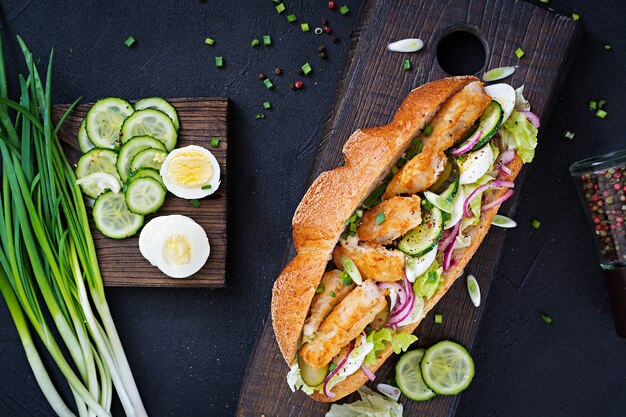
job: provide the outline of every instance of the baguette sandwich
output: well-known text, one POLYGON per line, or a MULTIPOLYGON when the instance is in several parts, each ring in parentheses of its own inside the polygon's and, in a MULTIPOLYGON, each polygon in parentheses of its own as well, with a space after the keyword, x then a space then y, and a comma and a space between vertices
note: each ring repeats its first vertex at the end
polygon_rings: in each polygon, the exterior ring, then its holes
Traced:
POLYGON ((502 83, 486 87, 474 76, 460 76, 433 81, 412 91, 398 109, 390 124, 355 131, 343 147, 345 165, 320 175, 305 194, 293 218, 293 239, 297 254, 281 273, 274 285, 271 310, 275 335, 282 354, 290 369, 286 379, 292 390, 301 389, 317 401, 335 401, 353 392, 370 379, 391 353, 405 351, 417 338, 413 334, 420 322, 461 274, 485 236, 501 203, 513 194, 514 181, 523 164, 532 160, 537 142, 538 117, 531 112, 522 90, 502 83))

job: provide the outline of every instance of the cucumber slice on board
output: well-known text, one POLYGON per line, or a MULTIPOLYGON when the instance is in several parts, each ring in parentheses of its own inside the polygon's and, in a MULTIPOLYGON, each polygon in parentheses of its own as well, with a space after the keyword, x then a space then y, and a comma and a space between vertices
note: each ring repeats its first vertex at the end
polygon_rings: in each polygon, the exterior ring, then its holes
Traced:
POLYGON ((164 151, 166 150, 164 144, 151 136, 139 136, 131 139, 124 143, 119 152, 116 167, 122 182, 126 182, 130 174, 130 168, 133 158, 141 151, 152 148, 164 151))
MULTIPOLYGON (((84 178, 93 173, 104 173, 109 174, 116 178, 119 182, 119 177, 116 169, 117 153, 109 149, 94 148, 81 156, 77 163, 77 166, 75 172, 78 179, 84 178)), ((82 192, 92 198, 96 198, 99 194, 94 194, 95 190, 88 186, 88 184, 81 184, 82 192)))
POLYGON ((91 142, 97 147, 112 149, 119 148, 120 130, 125 119, 134 112, 133 106, 127 101, 123 99, 114 97, 109 97, 97 101, 88 112, 86 116, 86 132, 91 142))
POLYGON ((82 187, 81 188, 84 194, 91 198, 95 198, 108 190, 110 190, 116 193, 121 190, 121 185, 118 179, 110 174, 102 172, 95 172, 79 179, 75 182, 82 187))
POLYGON ((178 135, 175 127, 171 119, 166 115, 158 110, 150 109, 143 109, 135 112, 125 120, 122 126, 122 142, 124 143, 136 136, 150 136, 163 142, 168 152, 175 148, 178 135))
POLYGON ((411 256, 421 256, 428 252, 437 245, 442 234, 444 225, 442 213, 440 209, 434 207, 429 211, 424 211, 422 222, 419 226, 407 233, 398 243, 398 249, 411 256))
POLYGON ((161 166, 163 162, 167 156, 166 152, 161 150, 152 148, 148 148, 141 151, 133 158, 130 166, 130 170, 131 176, 137 170, 141 168, 152 168, 160 171, 161 166))
POLYGON ((444 395, 455 395, 466 389, 472 381, 475 372, 473 359, 465 347, 457 343, 447 340, 438 343, 427 349, 420 364, 423 379, 427 386, 437 394, 444 395))
POLYGON ((396 374, 395 379, 398 386, 403 394, 410 399, 416 401, 427 401, 437 395, 424 383, 421 372, 420 363, 425 352, 425 349, 416 349, 405 353, 401 357, 396 365, 396 374))
POLYGON ((151 177, 141 177, 131 180, 126 190, 126 204, 131 212, 138 214, 145 215, 156 212, 164 203, 167 192, 160 182, 151 177))
POLYGON ((86 130, 85 125, 86 123, 84 118, 79 127, 77 135, 77 139, 79 148, 81 152, 85 153, 94 148, 95 146, 90 140, 88 136, 86 130))
POLYGON ((128 208, 126 204, 125 194, 123 192, 115 193, 110 191, 103 194, 96 199, 93 209, 93 218, 97 229, 104 235, 110 238, 117 239, 121 239, 132 236, 136 233, 143 224, 144 216, 132 213, 128 208))
POLYGON ((172 121, 176 130, 179 130, 180 126, 178 116, 176 111, 174 107, 168 102, 164 99, 157 97, 150 98, 145 98, 137 101, 134 105, 136 110, 151 109, 160 111, 168 116, 172 121))
POLYGON ((149 177, 154 179, 158 181, 165 187, 160 172, 153 168, 140 168, 127 178, 127 184, 131 182, 135 179, 145 177, 149 177))

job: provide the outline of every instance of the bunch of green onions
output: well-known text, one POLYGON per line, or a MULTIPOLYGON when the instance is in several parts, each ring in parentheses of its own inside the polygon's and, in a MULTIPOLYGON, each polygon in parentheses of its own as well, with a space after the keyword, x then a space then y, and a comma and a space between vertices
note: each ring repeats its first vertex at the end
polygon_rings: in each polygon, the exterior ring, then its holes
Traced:
POLYGON ((0 288, 15 324, 36 379, 50 405, 59 416, 109 416, 114 386, 127 416, 147 416, 105 299, 103 284, 83 197, 70 164, 64 154, 57 136, 58 129, 77 102, 72 105, 55 128, 50 113, 52 61, 51 53, 44 85, 39 75, 36 63, 22 40, 18 38, 28 70, 28 77, 19 76, 20 93, 18 102, 8 99, 6 71, 1 41, 0 46, 0 153, 2 160, 2 188, 0 210, 0 288), (40 339, 69 385, 76 407, 70 408, 54 386, 33 340, 33 330, 40 339))

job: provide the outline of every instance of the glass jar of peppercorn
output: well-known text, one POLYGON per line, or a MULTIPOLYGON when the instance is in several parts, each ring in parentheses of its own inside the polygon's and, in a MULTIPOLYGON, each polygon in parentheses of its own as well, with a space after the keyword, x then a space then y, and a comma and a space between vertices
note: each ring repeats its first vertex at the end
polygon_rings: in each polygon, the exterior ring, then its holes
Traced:
POLYGON ((594 234, 596 246, 598 251, 607 286, 616 329, 619 336, 626 337, 626 149, 579 161, 570 166, 570 172, 572 176, 594 234))

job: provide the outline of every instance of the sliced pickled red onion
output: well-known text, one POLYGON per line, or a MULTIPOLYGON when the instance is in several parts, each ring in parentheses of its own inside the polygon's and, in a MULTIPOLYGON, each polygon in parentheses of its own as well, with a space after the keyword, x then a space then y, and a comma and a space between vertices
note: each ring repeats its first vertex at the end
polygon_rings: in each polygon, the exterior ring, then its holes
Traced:
POLYGON ((504 195, 497 199, 481 207, 481 211, 485 211, 490 209, 504 202, 514 195, 514 190, 510 189, 504 194, 504 195))
POLYGON ((370 381, 374 381, 375 380, 375 376, 365 365, 361 365, 361 368, 364 373, 368 378, 370 381))
POLYGON ((540 126, 540 119, 538 115, 530 111, 521 110, 520 113, 523 114, 534 127, 539 128, 540 126))
POLYGON ((477 134, 473 135, 473 138, 469 139, 465 142, 459 147, 451 149, 451 154, 455 156, 461 155, 467 153, 482 139, 483 133, 481 129, 477 134))
POLYGON ((328 385, 330 381, 339 371, 346 363, 350 354, 356 345, 354 339, 350 344, 347 352, 345 356, 339 363, 332 372, 329 373, 324 382, 323 387, 323 391, 326 396, 331 399, 337 396, 329 389, 328 385))
POLYGON ((466 218, 471 218, 472 216, 469 211, 469 205, 473 198, 487 190, 505 187, 512 188, 514 187, 514 183, 510 181, 499 180, 495 180, 488 183, 478 187, 467 197, 463 205, 463 211, 466 218))
MULTIPOLYGON (((454 248, 454 243, 450 243, 444 251, 443 262, 443 268, 446 272, 450 267, 452 263, 452 252, 454 248)), ((450 242, 455 242, 457 237, 460 230, 460 222, 455 225, 450 236, 451 239, 450 242)))

